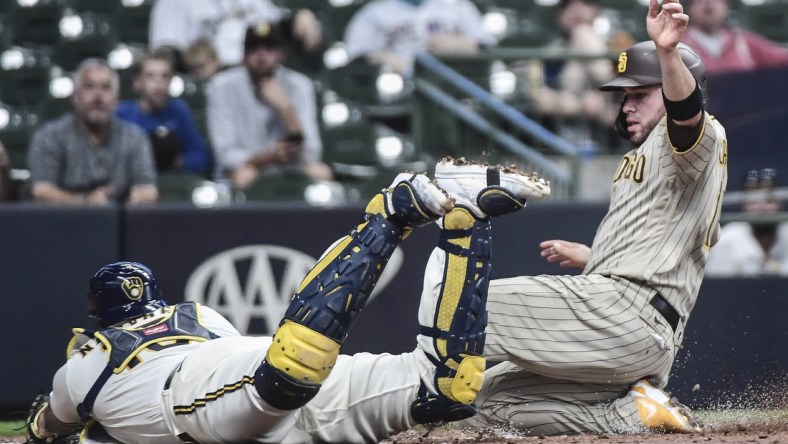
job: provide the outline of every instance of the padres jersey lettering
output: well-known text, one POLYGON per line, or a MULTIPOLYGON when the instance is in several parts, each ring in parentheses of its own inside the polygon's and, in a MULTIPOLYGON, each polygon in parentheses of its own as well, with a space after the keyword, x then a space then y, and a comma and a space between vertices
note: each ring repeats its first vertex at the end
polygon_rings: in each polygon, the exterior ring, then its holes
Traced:
POLYGON ((706 115, 703 131, 695 146, 685 152, 678 152, 671 146, 664 118, 641 146, 625 156, 613 185, 610 209, 598 229, 585 273, 618 276, 637 282, 648 282, 650 287, 662 294, 685 320, 695 303, 702 277, 709 248, 716 242, 721 197, 727 182, 727 144, 723 127, 712 116, 706 115))

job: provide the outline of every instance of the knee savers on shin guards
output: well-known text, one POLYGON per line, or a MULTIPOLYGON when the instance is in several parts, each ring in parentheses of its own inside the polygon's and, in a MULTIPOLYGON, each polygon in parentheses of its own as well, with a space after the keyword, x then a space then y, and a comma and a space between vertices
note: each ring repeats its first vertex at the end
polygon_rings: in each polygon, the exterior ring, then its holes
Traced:
POLYGON ((339 345, 333 340, 315 332, 305 326, 286 321, 277 331, 268 350, 265 360, 256 372, 254 384, 258 392, 267 403, 279 409, 290 410, 303 406, 317 394, 321 382, 327 377, 334 365, 339 353, 339 345))
POLYGON ((445 217, 439 247, 447 252, 444 279, 435 313, 433 327, 422 326, 422 334, 432 338, 433 350, 426 353, 436 367, 434 383, 436 394, 430 393, 423 386, 416 401, 412 404, 411 412, 418 423, 459 420, 473 415, 476 411, 472 403, 482 384, 485 365, 483 352, 487 319, 486 312, 487 291, 489 283, 491 250, 489 222, 475 221, 465 209, 456 209, 445 217))

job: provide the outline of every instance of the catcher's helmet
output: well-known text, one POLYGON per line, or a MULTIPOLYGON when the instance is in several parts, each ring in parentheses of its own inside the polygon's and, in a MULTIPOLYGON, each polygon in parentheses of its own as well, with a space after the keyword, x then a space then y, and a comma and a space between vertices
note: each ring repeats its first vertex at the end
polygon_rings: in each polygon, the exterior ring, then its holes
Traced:
POLYGON ((110 326, 135 317, 154 311, 159 308, 167 306, 166 302, 160 298, 158 286, 151 270, 144 265, 136 262, 121 261, 109 264, 100 268, 90 280, 88 298, 89 314, 91 318, 95 319, 100 327, 110 326))
MULTIPOLYGON (((618 76, 614 79, 599 88, 603 91, 614 91, 621 90, 626 87, 633 87, 657 85, 662 83, 661 70, 655 43, 651 40, 634 44, 619 55, 617 68, 618 76)), ((687 45, 679 42, 678 47, 682 60, 696 80, 699 86, 703 89, 706 81, 706 69, 700 57, 687 45)))

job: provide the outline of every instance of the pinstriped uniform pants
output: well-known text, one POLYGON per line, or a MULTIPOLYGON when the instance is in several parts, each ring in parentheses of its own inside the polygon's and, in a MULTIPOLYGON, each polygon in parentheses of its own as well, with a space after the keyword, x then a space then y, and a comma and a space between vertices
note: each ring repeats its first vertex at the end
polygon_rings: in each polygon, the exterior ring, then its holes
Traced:
POLYGON ((503 361, 486 372, 484 386, 476 402, 481 412, 465 424, 477 425, 505 423, 529 434, 626 433, 641 430, 637 407, 629 392, 630 384, 647 377, 657 387, 665 387, 675 354, 672 329, 649 303, 653 290, 625 280, 598 275, 519 277, 491 281, 488 303, 489 319, 485 352, 489 361, 503 361))

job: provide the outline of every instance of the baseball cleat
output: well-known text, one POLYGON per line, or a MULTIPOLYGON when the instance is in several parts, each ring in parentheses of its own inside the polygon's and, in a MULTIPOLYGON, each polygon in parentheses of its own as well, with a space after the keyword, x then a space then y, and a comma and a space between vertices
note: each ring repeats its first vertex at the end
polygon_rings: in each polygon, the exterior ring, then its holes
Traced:
POLYGON ((498 216, 519 210, 525 206, 527 200, 533 200, 545 198, 550 194, 550 186, 549 182, 538 177, 536 173, 526 174, 521 172, 515 167, 492 166, 469 161, 464 158, 455 159, 450 157, 445 157, 436 165, 435 176, 437 184, 454 198, 457 206, 464 207, 471 211, 476 218, 482 220, 492 216, 498 216))
POLYGON ((654 387, 645 380, 641 380, 632 386, 630 393, 634 396, 640 415, 641 422, 648 431, 664 433, 703 433, 703 427, 689 408, 680 403, 676 398, 654 387))
MULTIPOLYGON (((429 179, 426 175, 408 172, 398 174, 390 186, 378 195, 384 198, 384 210, 387 218, 402 228, 411 228, 423 225, 435 220, 442 216, 452 209, 454 205, 454 201, 448 194, 429 179)), ((368 208, 368 213, 375 213, 381 211, 368 208)), ((375 198, 370 204, 375 203, 375 198)))

